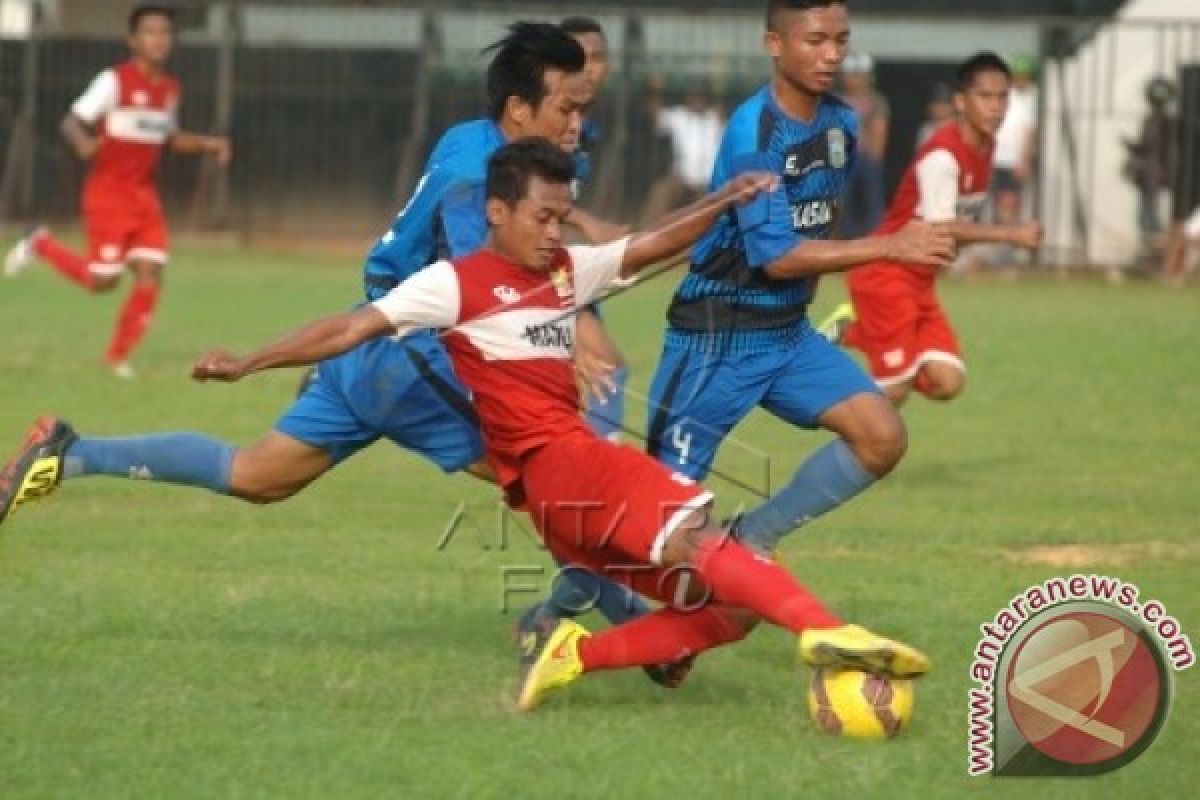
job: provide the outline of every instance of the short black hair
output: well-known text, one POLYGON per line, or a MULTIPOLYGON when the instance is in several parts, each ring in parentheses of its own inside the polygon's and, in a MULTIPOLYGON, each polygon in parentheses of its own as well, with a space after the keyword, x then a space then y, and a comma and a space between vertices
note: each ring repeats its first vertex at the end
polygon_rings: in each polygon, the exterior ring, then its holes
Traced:
POLYGON ((129 33, 136 33, 141 22, 146 16, 159 15, 164 16, 174 25, 176 10, 171 6, 160 3, 142 3, 135 6, 128 17, 128 27, 129 33))
POLYGON ((486 74, 488 112, 493 120, 500 120, 509 97, 515 96, 535 107, 539 106, 546 94, 544 75, 548 69, 558 69, 570 74, 583 71, 587 57, 581 45, 558 25, 523 21, 510 25, 508 35, 486 48, 483 53, 494 53, 486 74))
POLYGON ((536 176, 548 182, 570 184, 575 179, 575 163, 573 158, 560 147, 542 137, 526 137, 507 144, 496 151, 488 161, 486 180, 486 197, 499 199, 512 208, 526 195, 532 177, 536 176))
POLYGON ((574 16, 563 19, 559 26, 563 31, 573 36, 588 34, 598 34, 602 38, 606 38, 605 32, 602 26, 593 18, 582 16, 574 16))
POLYGON ((1000 72, 1011 80, 1012 72, 1006 61, 994 52, 984 51, 973 55, 957 67, 955 78, 956 91, 964 92, 972 86, 978 75, 985 72, 1000 72))
POLYGON ((802 11, 839 5, 847 5, 847 0, 768 0, 766 11, 766 26, 768 30, 778 32, 777 18, 780 13, 786 11, 802 11))

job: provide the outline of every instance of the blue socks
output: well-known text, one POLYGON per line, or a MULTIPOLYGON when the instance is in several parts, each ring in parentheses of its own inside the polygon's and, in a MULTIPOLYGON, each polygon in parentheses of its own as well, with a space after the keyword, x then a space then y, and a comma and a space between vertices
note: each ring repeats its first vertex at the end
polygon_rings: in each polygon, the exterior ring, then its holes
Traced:
POLYGON ((95 475, 104 475, 206 488, 218 493, 227 494, 235 450, 233 446, 210 437, 194 433, 168 433, 120 438, 80 438, 66 450, 64 462, 64 479, 95 475))
POLYGON ((595 608, 599 610, 614 626, 647 613, 650 609, 636 593, 626 587, 583 568, 570 568, 559 572, 552 584, 550 596, 542 604, 542 611, 558 618, 574 618, 595 608))
POLYGON ((875 482, 875 477, 865 470, 857 458, 843 440, 837 439, 814 453, 803 463, 793 478, 783 489, 756 508, 740 517, 737 523, 737 533, 746 544, 762 552, 771 552, 783 536, 813 519, 839 506, 875 482))
POLYGON ((608 395, 604 401, 598 401, 593 397, 589 397, 586 418, 589 425, 601 438, 612 439, 622 431, 626 388, 629 376, 628 369, 622 364, 612 372, 611 376, 617 390, 608 395))

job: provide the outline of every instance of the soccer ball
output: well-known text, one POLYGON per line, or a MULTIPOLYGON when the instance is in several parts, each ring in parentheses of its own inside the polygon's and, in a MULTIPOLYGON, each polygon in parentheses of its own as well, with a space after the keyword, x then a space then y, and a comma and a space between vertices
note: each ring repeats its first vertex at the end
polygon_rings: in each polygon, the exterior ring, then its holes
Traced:
POLYGON ((819 727, 828 733, 855 738, 880 739, 893 737, 910 722, 913 714, 915 693, 912 681, 890 678, 854 669, 818 668, 813 670, 808 696, 810 713, 819 727))

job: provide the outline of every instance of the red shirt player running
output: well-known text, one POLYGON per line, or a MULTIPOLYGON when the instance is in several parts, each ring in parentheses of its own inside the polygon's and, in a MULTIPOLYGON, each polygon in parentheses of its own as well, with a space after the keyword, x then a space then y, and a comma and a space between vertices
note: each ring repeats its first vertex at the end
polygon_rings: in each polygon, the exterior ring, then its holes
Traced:
MULTIPOLYGON (((939 224, 960 244, 978 242, 1008 243, 1033 249, 1041 242, 1040 224, 994 225, 978 223, 990 180, 994 137, 1006 113, 1011 80, 1007 64, 993 53, 979 53, 959 66, 954 100, 959 119, 942 125, 918 150, 914 161, 907 169, 877 234, 893 233, 915 218, 939 224)), ((936 269, 889 260, 867 264, 850 272, 847 282, 853 306, 840 307, 821 329, 828 335, 864 352, 871 373, 893 403, 900 405, 914 388, 933 400, 950 400, 963 390, 966 372, 958 341, 934 291, 936 269)))
POLYGON ((530 711, 547 690, 563 685, 589 671, 668 663, 742 637, 760 617, 800 634, 801 653, 810 663, 847 665, 899 675, 920 675, 928 669, 928 660, 913 648, 840 621, 778 565, 732 541, 708 519, 712 494, 638 450, 599 438, 583 421, 572 365, 576 313, 599 298, 611 284, 686 248, 733 204, 773 185, 773 176, 747 173, 647 232, 598 247, 561 247, 560 230, 571 209, 572 158, 545 139, 524 139, 498 150, 488 165, 486 210, 491 232, 486 248, 455 262, 439 262, 419 272, 373 305, 312 323, 271 346, 240 359, 218 350, 203 357, 193 371, 198 379, 236 380, 260 369, 310 363, 342 353, 373 337, 430 328, 443 329, 456 372, 473 393, 490 461, 511 505, 528 511, 547 546, 562 563, 607 572, 667 606, 593 636, 573 621, 548 620, 524 641, 518 707, 530 711), (690 591, 701 596, 688 610, 675 607, 690 591))
POLYGON ((180 83, 163 71, 173 45, 173 12, 165 6, 139 5, 129 16, 130 60, 100 73, 73 105, 62 123, 62 133, 80 159, 92 162, 82 193, 82 210, 88 245, 87 257, 81 257, 57 242, 45 227, 39 227, 9 251, 4 272, 12 278, 39 257, 60 274, 91 292, 112 290, 127 266, 134 275, 134 286, 121 311, 105 360, 119 377, 133 377, 127 360, 150 323, 161 285, 161 269, 168 259, 166 225, 155 185, 157 166, 164 144, 181 153, 212 153, 223 167, 232 154, 227 138, 192 134, 177 129, 180 83))

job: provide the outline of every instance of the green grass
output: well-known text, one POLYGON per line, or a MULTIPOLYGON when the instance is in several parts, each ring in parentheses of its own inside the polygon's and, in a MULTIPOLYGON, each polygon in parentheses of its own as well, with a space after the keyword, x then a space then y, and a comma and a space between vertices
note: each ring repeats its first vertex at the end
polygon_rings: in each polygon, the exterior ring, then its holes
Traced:
MULTIPOLYGON (((549 564, 519 527, 498 546, 493 493, 467 478, 450 478, 390 446, 375 446, 285 505, 256 508, 207 493, 115 480, 78 481, 8 522, 0 555, 0 796, 7 798, 731 797, 1165 797, 1190 791, 1199 777, 1200 694, 1195 673, 1181 673, 1169 724, 1149 753, 1122 771, 1095 780, 1039 782, 967 779, 965 738, 967 668, 981 624, 1028 584, 1073 571, 1016 559, 1034 545, 1085 544, 1101 559, 1083 569, 1122 576, 1161 600, 1200 644, 1200 491, 1200 292, 1034 282, 947 284, 943 294, 969 352, 972 385, 960 402, 943 407, 915 401, 906 411, 912 446, 895 476, 788 542, 784 553, 801 578, 846 615, 910 639, 931 651, 938 670, 920 684, 915 725, 903 738, 883 745, 838 741, 817 733, 805 710, 806 675, 793 666, 790 638, 762 629, 743 645, 706 656, 684 689, 666 693, 636 673, 590 676, 528 719, 511 711, 510 617, 500 613, 503 566, 549 564), (460 502, 468 521, 443 552, 436 544, 460 502)), ((245 443, 266 430, 290 399, 294 375, 266 375, 234 387, 193 385, 186 378, 190 360, 211 345, 245 349, 317 313, 344 307, 356 297, 356 260, 191 250, 180 253, 135 383, 114 381, 98 365, 120 297, 89 298, 41 271, 0 287, 0 440, 14 445, 34 413, 53 409, 93 435, 195 428, 245 443)), ((761 474, 757 450, 769 455, 775 482, 825 439, 756 413, 721 456, 720 469, 737 476, 761 474)), ((656 358, 668 284, 659 281, 610 304, 608 315, 644 392, 656 358)), ((725 507, 754 498, 714 479, 725 507)), ((829 280, 817 310, 830 308, 840 289, 829 280)), ((641 427, 644 407, 634 402, 630 420, 641 427)))

